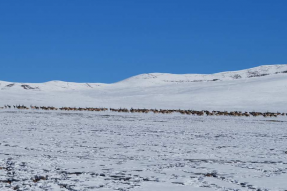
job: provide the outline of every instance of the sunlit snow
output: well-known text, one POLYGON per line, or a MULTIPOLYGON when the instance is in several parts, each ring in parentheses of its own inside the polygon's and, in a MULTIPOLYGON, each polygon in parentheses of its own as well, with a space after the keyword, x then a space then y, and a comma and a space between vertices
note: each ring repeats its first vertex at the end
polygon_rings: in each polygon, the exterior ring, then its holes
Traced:
POLYGON ((193 115, 141 113, 120 113, 108 111, 95 112, 81 111, 49 111, 30 109, 1 108, 5 105, 12 105, 67 107, 95 107, 169 109, 179 109, 235 111, 287 112, 287 65, 274 65, 272 66, 262 66, 246 70, 205 75, 195 74, 169 74, 155 73, 138 75, 113 84, 87 83, 76 83, 57 81, 42 83, 17 83, 0 81, 0 191, 21 190, 36 191, 40 190, 55 191, 61 190, 80 191, 98 190, 107 191, 113 190, 128 191, 208 191, 219 190, 242 191, 246 190, 265 191, 287 191, 287 116, 265 117, 197 116, 193 115))
POLYGON ((287 186, 287 117, 270 118, 256 117, 200 117, 175 114, 121 114, 109 112, 92 113, 88 112, 26 111, 9 111, 0 111, 1 118, 0 127, 0 190, 11 190, 15 188, 22 190, 137 190, 145 191, 156 190, 197 190, 201 191, 210 190, 286 190, 287 186))

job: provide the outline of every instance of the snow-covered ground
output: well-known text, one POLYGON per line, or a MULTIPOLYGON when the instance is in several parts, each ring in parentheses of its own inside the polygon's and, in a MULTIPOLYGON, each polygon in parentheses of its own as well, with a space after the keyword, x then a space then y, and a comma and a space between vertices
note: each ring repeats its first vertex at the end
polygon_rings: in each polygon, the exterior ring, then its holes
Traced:
POLYGON ((247 190, 278 190, 282 191, 287 190, 287 117, 270 118, 256 117, 202 117, 173 114, 127 114, 107 112, 76 112, 0 110, 0 191, 13 190, 64 190, 80 190, 84 191, 93 190, 100 190, 177 191, 247 190))
POLYGON ((54 81, 43 83, 17 83, 0 81, 0 107, 7 104, 12 105, 22 104, 29 105, 64 107, 111 107, 116 108, 123 107, 169 109, 219 110, 260 111, 283 112, 287 112, 287 64, 283 65, 272 65, 264 66, 238 71, 204 75, 205 74, 171 74, 155 73, 138 75, 116 83, 110 84, 88 83, 75 83, 58 81, 54 81))

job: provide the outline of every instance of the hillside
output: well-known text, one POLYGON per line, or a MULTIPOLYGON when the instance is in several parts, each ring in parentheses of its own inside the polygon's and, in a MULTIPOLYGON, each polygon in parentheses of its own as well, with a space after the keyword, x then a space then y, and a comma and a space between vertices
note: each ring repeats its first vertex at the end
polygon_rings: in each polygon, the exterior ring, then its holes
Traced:
POLYGON ((223 110, 236 110, 287 111, 287 65, 268 65, 244 70, 211 74, 171 74, 159 73, 141 74, 113 84, 91 83, 77 83, 57 81, 52 81, 44 83, 17 83, 0 81, 0 105, 8 104, 13 105, 17 104, 55 106, 74 106, 89 107, 93 106, 114 107, 134 107, 157 108, 207 109, 223 110))

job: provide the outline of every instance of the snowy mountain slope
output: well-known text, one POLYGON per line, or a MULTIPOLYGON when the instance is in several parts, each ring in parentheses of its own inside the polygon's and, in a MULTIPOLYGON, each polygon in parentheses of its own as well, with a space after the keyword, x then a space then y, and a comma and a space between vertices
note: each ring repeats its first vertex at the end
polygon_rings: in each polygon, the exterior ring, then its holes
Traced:
MULTIPOLYGON (((114 84, 121 85, 125 85, 148 86, 156 84, 169 83, 176 83, 199 82, 206 82, 223 81, 241 79, 246 79, 256 77, 260 77, 269 75, 273 75, 283 73, 287 73, 287 64, 283 65, 266 65, 244 70, 227 72, 218 73, 212 74, 179 74, 157 73, 142 74, 124 80, 114 84)), ((16 89, 33 90, 83 90, 100 87, 106 86, 109 84, 97 83, 79 83, 59 81, 51 81, 43 83, 16 83, 10 82, 0 81, 0 90, 16 89)))
POLYGON ((266 65, 253 68, 244 70, 236 71, 226 72, 211 74, 177 74, 159 73, 155 73, 143 74, 135 76, 119 82, 120 83, 136 84, 147 85, 162 83, 176 83, 199 82, 204 82, 223 81, 241 79, 247 79, 255 77, 260 77, 269 75, 273 75, 281 73, 287 73, 287 64, 283 65, 266 65))
POLYGON ((198 74, 163 74, 157 73, 140 75, 112 84, 86 83, 75 83, 58 81, 54 81, 43 83, 22 83, 0 82, 0 106, 5 104, 48 105, 60 107, 65 106, 96 107, 129 107, 152 108, 169 108, 196 109, 233 110, 287 111, 287 65, 271 65, 269 66, 262 66, 250 69, 232 72, 226 72, 206 75, 198 74))
POLYGON ((76 83, 72 82, 56 81, 51 81, 43 83, 16 83, 10 82, 0 81, 0 90, 8 90, 13 89, 24 90, 35 90, 39 91, 43 90, 45 91, 64 90, 78 90, 89 89, 98 87, 106 85, 107 84, 95 83, 76 83))

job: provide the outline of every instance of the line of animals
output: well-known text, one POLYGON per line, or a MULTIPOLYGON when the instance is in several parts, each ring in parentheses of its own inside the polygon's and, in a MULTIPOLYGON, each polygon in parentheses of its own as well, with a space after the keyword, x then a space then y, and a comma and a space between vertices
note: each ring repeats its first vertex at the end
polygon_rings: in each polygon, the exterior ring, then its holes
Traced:
POLYGON ((51 110, 72 111, 109 111, 113 112, 134 113, 153 113, 158 114, 156 113, 165 114, 178 113, 187 115, 208 116, 243 116, 248 117, 252 116, 257 117, 255 116, 272 117, 283 116, 287 116, 287 113, 273 112, 251 112, 231 111, 232 112, 224 111, 209 111, 205 110, 201 111, 189 110, 183 110, 177 109, 179 110, 163 109, 138 109, 130 108, 132 109, 122 108, 117 109, 111 108, 98 108, 88 107, 84 108, 78 107, 63 107, 59 108, 48 106, 39 106, 41 107, 36 106, 32 106, 28 107, 24 105, 14 105, 12 106, 8 105, 3 106, 5 107, 0 107, 0 109, 12 109, 10 108, 25 110, 29 109, 36 110, 51 110))
POLYGON ((63 107, 59 108, 48 106, 39 106, 41 107, 36 106, 32 106, 28 107, 24 105, 12 105, 14 106, 7 105, 3 106, 5 107, 0 107, 0 109, 10 109, 12 108, 17 109, 21 109, 25 110, 29 109, 40 110, 56 110, 73 111, 106 111, 109 109, 107 108, 84 108, 68 107, 63 107))

